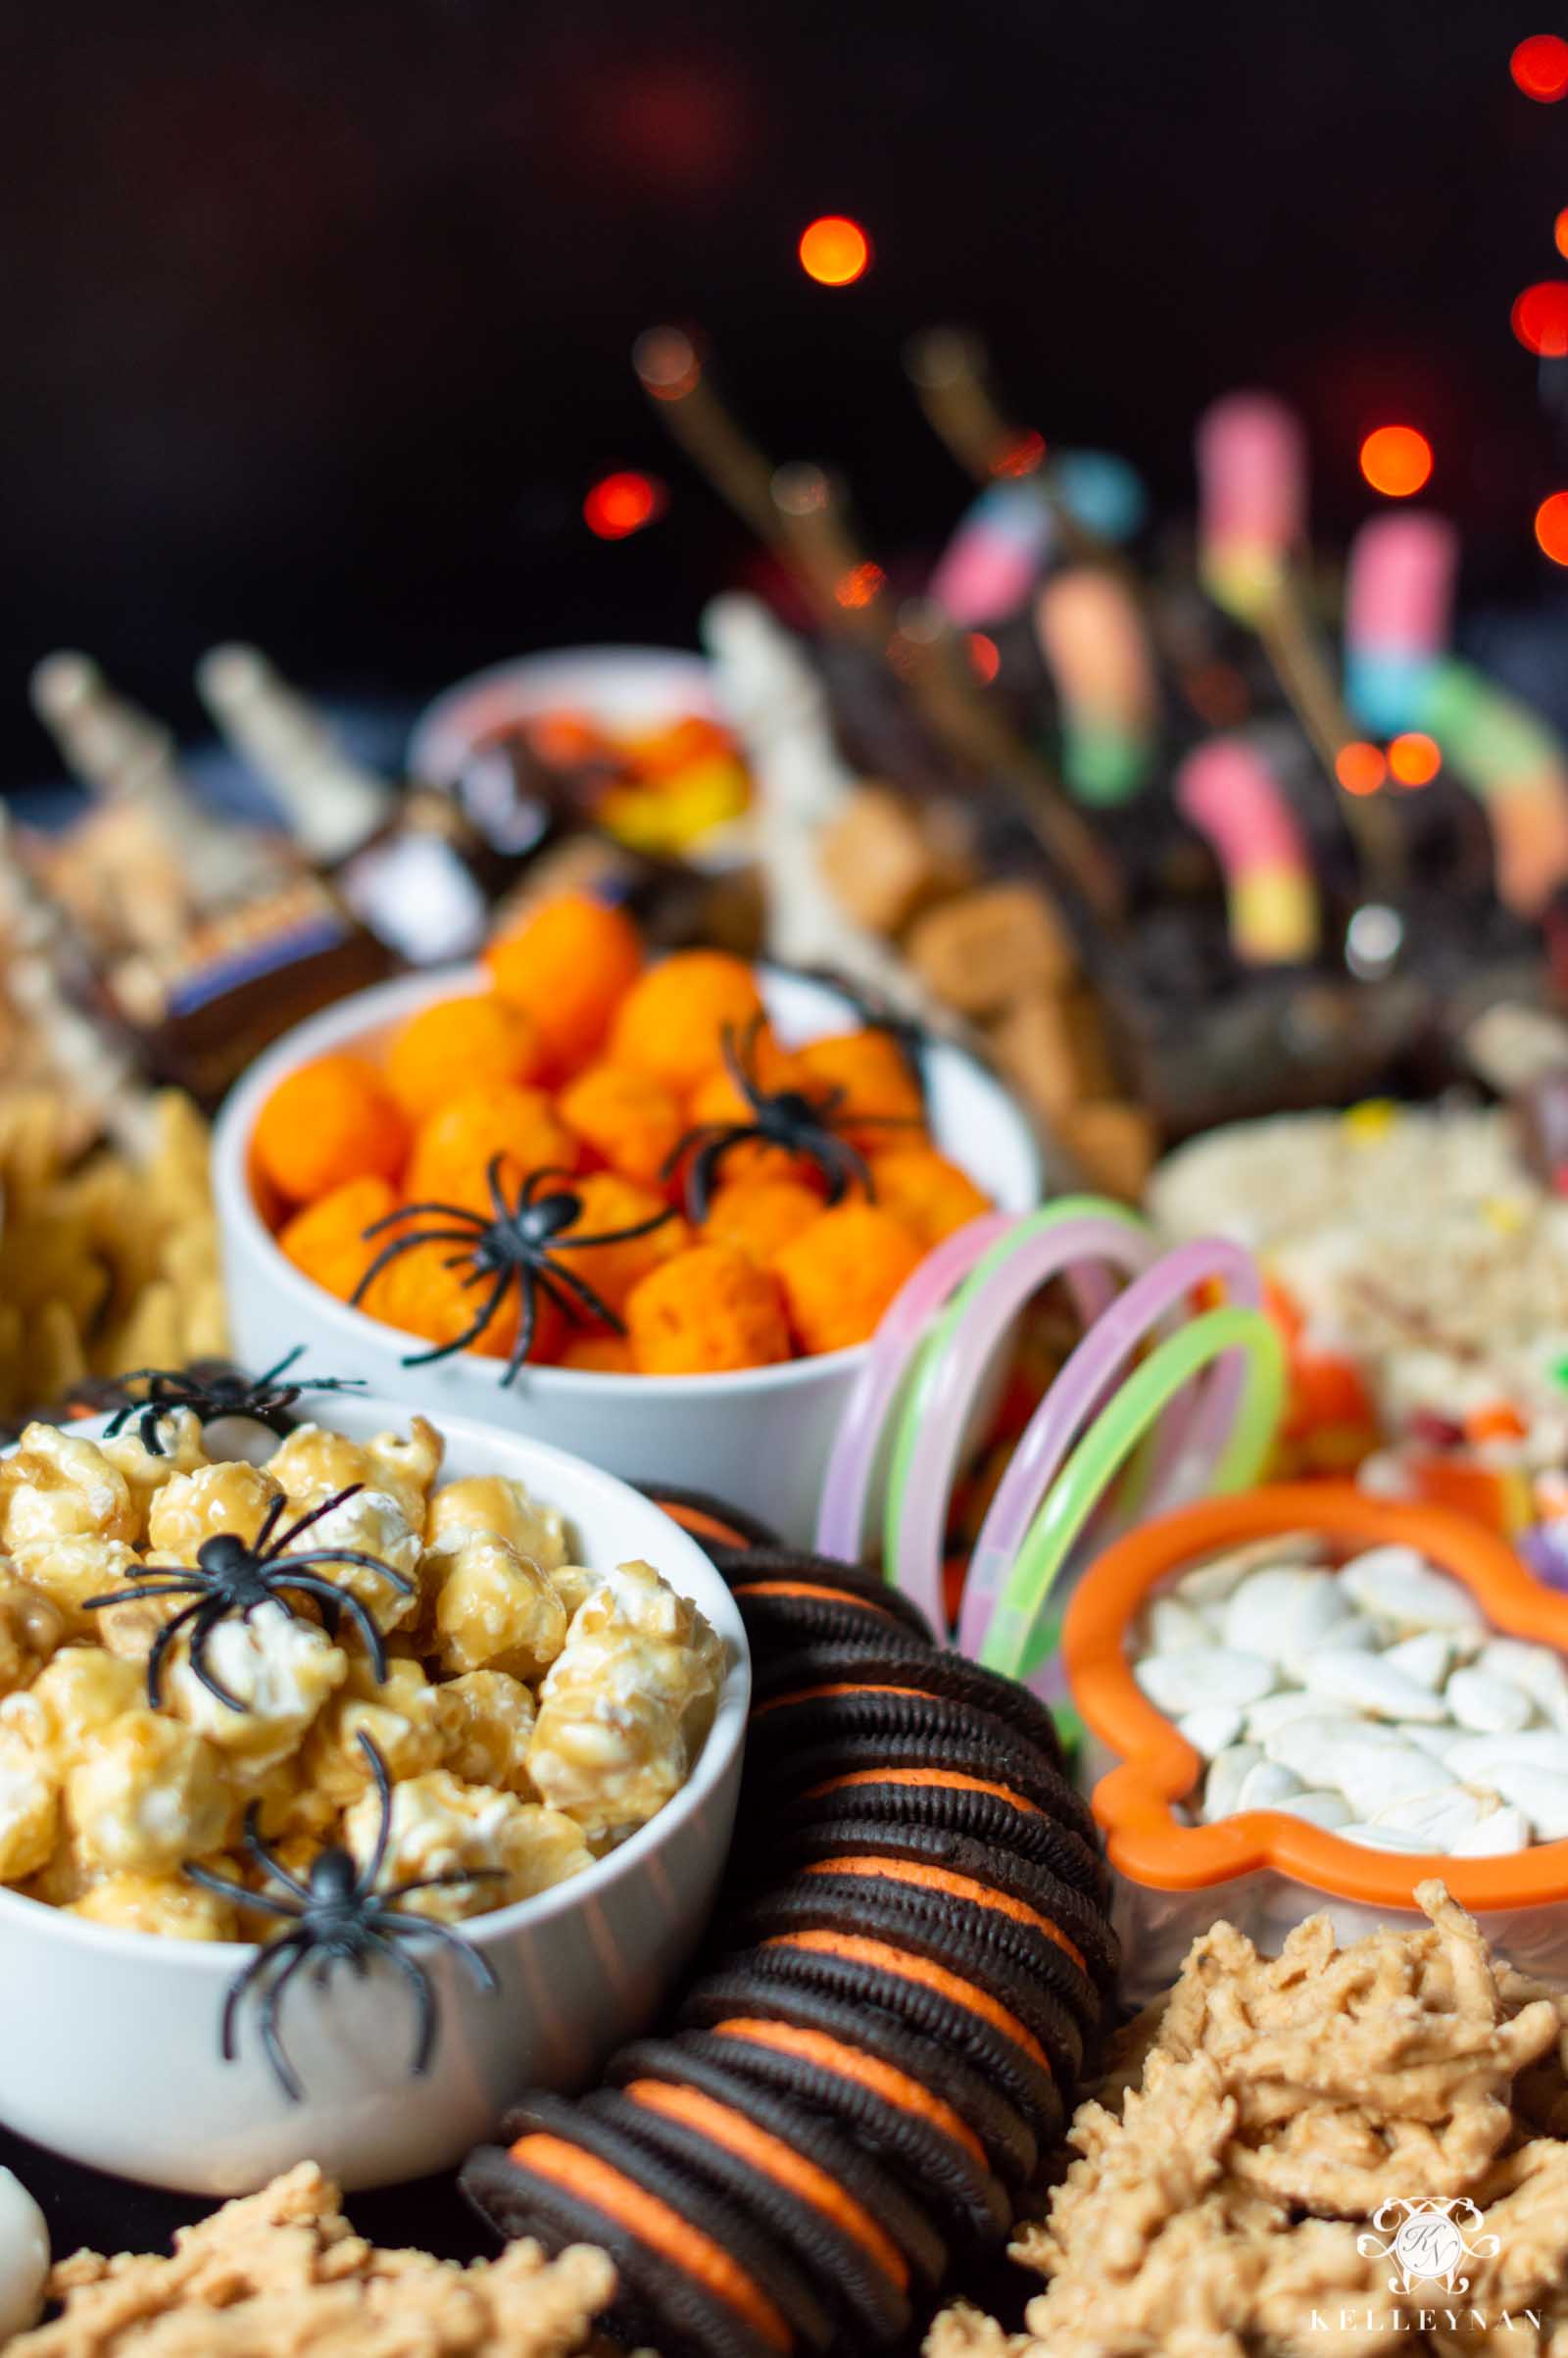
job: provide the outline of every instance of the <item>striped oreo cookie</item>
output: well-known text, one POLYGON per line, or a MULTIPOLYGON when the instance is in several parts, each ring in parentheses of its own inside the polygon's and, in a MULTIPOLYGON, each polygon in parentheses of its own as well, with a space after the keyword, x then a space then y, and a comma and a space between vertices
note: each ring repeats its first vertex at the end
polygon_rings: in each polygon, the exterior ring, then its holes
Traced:
POLYGON ((730 1556, 754 1548, 775 1548, 779 1546, 778 1535, 749 1513, 704 1492, 658 1484, 644 1484, 642 1492, 702 1545, 716 1559, 720 1552, 730 1556))
POLYGON ((852 1646, 876 1651, 932 1650, 936 1643, 922 1615, 908 1599, 874 1577, 811 1554, 782 1549, 760 1549, 726 1558, 721 1565, 755 1644, 762 1654, 776 1657, 787 1649, 852 1646))
POLYGON ((981 2053, 975 2054, 975 2016, 965 2026, 957 2003, 923 1984, 907 1984, 924 2008, 920 2029, 903 2019, 888 1976, 879 1984, 870 1968, 861 1971, 854 1997, 840 1994, 810 1957, 778 1948, 755 1951, 698 1982, 680 2013, 682 2025, 744 2040, 751 2061, 760 2049, 772 2082, 783 2086, 790 2058, 811 2066, 813 2098, 847 2119, 860 2140, 879 2150, 898 2139, 889 2129, 889 2110, 956 2143, 1014 2190, 1031 2182, 1044 2147, 1055 2141, 1065 2118, 1064 2105, 1048 2070, 1034 2065, 999 2032, 989 2031, 981 2053))
POLYGON ((459 2182, 466 2196, 504 2237, 532 2236, 554 2252, 576 2240, 598 2244, 611 2253, 619 2281, 609 2322, 628 2342, 707 2358, 798 2358, 826 2351, 835 2337, 834 2318, 820 2296, 766 2231, 737 2203, 580 2103, 535 2094, 504 2124, 510 2146, 478 2148, 464 2166, 459 2182))
POLYGON ((1089 1803, 1067 1780, 989 1716, 933 1704, 923 1732, 889 1734, 885 1728, 862 1729, 839 1725, 820 1741, 799 1749, 779 1750, 764 1773, 760 1761, 750 1784, 759 1806, 771 1806, 797 1813, 832 1804, 835 1794, 870 1791, 883 1783, 905 1793, 974 1790, 1009 1812, 1009 1839, 1018 1842, 1027 1820, 1038 1817, 1072 1834, 1098 1860, 1101 1842, 1089 1803))
POLYGON ((753 1736, 765 1746, 824 1741, 843 1714, 820 1707, 885 1696, 895 1703, 923 1698, 981 1713, 1061 1773, 1063 1762, 1059 1739, 1049 1709, 1023 1687, 950 1651, 934 1649, 924 1655, 894 1651, 880 1656, 842 1646, 807 1646, 756 1668, 753 1736))
POLYGON ((613 2088, 588 2099, 589 2105, 641 2141, 734 2196, 775 2236, 841 2314, 842 2329, 854 2348, 892 2339, 909 2330, 912 2291, 933 2288, 947 2267, 948 2249, 927 2213, 868 2150, 796 2096, 753 2083, 727 2066, 710 2039, 689 2033, 676 2039, 642 2041, 614 2057, 608 2071, 613 2088))

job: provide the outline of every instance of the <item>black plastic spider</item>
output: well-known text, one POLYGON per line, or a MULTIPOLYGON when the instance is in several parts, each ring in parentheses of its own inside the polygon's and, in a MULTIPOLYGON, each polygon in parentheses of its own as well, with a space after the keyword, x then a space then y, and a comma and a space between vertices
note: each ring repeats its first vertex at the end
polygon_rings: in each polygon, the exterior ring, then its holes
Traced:
POLYGON ((181 1370, 146 1368, 129 1371, 118 1381, 126 1394, 106 1426, 106 1437, 114 1438, 135 1419, 143 1448, 153 1455, 167 1454, 158 1422, 163 1415, 179 1407, 191 1410, 203 1425, 225 1416, 247 1416, 263 1423, 281 1436, 291 1428, 287 1412, 306 1391, 340 1392, 363 1387, 364 1379, 301 1378, 285 1383, 280 1380, 305 1351, 302 1344, 254 1380, 223 1360, 202 1359, 181 1370), (128 1394, 132 1383, 146 1386, 140 1398, 128 1394))
POLYGON ((404 1596, 415 1595, 414 1581, 367 1551, 331 1546, 286 1553, 299 1537, 364 1488, 356 1482, 307 1512, 274 1539, 272 1535, 288 1501, 281 1494, 270 1501, 253 1543, 233 1533, 217 1533, 199 1544, 196 1566, 146 1564, 132 1567, 128 1576, 135 1585, 84 1600, 85 1610, 147 1598, 190 1595, 196 1600, 176 1613, 159 1632, 147 1659, 147 1692, 152 1708, 160 1705, 163 1662, 175 1637, 190 1624, 189 1660, 193 1674, 217 1699, 237 1712, 247 1707, 223 1688, 206 1664, 205 1648, 215 1628, 231 1616, 247 1619, 264 1603, 276 1602, 293 1611, 281 1592, 292 1588, 317 1601, 328 1636, 335 1636, 344 1609, 362 1633, 379 1685, 386 1679, 386 1656, 381 1635, 369 1611, 354 1594, 311 1569, 324 1563, 355 1564, 376 1573, 404 1596))
POLYGON ((258 1831, 258 1803, 247 1811, 243 1846, 279 1890, 256 1892, 196 1863, 184 1865, 186 1878, 245 1907, 292 1920, 295 1928, 263 1946, 228 1986, 220 2022, 220 2053, 227 2063, 237 2058, 237 2010, 249 1990, 261 1989, 260 2033, 268 2058, 288 2099, 299 2102, 305 2091, 282 2044, 277 2018, 284 1989, 300 1968, 315 1958, 314 1981, 324 1990, 337 1964, 348 1964, 363 1981, 375 1959, 386 1959, 403 1975, 415 1993, 417 2028, 411 2074, 420 2077, 430 2064, 439 2029, 435 2003, 425 1969, 396 1945, 401 1940, 429 1937, 460 1954, 483 1991, 496 1996, 500 1987, 490 1964, 470 1942, 436 1920, 397 1909, 396 1902, 416 1891, 497 1879, 499 1869, 455 1870, 408 1881, 381 1892, 375 1890, 391 1832, 392 1793, 386 1765, 374 1742, 363 1730, 357 1739, 371 1767, 380 1797, 380 1822, 372 1855, 363 1870, 349 1849, 332 1844, 319 1851, 303 1882, 282 1865, 258 1831))
MULTIPOLYGON (((757 1066, 757 1044, 764 1018, 755 1014, 738 1042, 732 1027, 724 1027, 721 1044, 725 1068, 750 1109, 750 1120, 700 1124, 684 1135, 664 1162, 662 1176, 668 1179, 687 1155, 685 1191, 688 1213, 695 1222, 705 1220, 724 1159, 739 1146, 756 1142, 773 1146, 813 1162, 827 1183, 827 1204, 836 1205, 856 1180, 874 1201, 875 1189, 864 1155, 834 1123, 848 1094, 842 1084, 813 1095, 793 1088, 770 1093, 762 1088, 757 1066)), ((919 1128, 914 1117, 855 1114, 852 1121, 856 1130, 919 1128)))
POLYGON ((375 1254, 351 1299, 357 1303, 381 1270, 403 1252, 446 1242, 461 1247, 442 1263, 448 1268, 469 1265, 464 1288, 490 1287, 482 1306, 470 1325, 452 1342, 404 1357, 405 1366, 435 1361, 468 1349, 494 1321, 512 1285, 517 1286, 520 1310, 518 1334, 500 1382, 510 1386, 525 1363, 536 1330, 540 1290, 577 1326, 594 1319, 624 1335, 624 1323, 580 1274, 557 1261, 555 1254, 627 1242, 651 1233, 675 1216, 672 1206, 623 1229, 563 1235, 584 1208, 568 1173, 546 1165, 526 1174, 510 1204, 500 1180, 504 1156, 497 1154, 486 1167, 494 1217, 439 1202, 409 1204, 377 1220, 363 1232, 367 1240, 410 1219, 432 1217, 451 1223, 400 1234, 375 1254))

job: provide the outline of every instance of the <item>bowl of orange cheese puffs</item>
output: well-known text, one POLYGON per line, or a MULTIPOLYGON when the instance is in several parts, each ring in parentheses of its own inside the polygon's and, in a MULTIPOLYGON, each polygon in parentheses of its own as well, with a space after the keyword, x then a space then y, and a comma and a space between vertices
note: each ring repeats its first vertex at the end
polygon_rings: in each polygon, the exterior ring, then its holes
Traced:
POLYGON ((970 1056, 943 1043, 910 1044, 826 984, 708 949, 651 958, 624 912, 583 894, 549 901, 492 943, 478 966, 392 982, 344 1001, 280 1040, 232 1095, 217 1126, 216 1184, 236 1350, 259 1367, 305 1340, 315 1359, 388 1396, 483 1416, 560 1447, 588 1448, 608 1471, 721 1492, 797 1541, 809 1538, 821 1470, 870 1335, 901 1286, 941 1239, 990 1208, 1020 1212, 1039 1202, 1042 1172, 1034 1135, 1002 1087, 970 1056))

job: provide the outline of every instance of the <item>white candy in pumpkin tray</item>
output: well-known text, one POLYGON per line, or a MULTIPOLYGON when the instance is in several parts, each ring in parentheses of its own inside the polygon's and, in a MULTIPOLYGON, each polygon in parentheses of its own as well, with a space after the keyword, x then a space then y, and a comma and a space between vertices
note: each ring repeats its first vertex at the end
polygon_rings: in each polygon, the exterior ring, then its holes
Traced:
POLYGON ((1254 1543, 1192 1567, 1149 1604, 1135 1640, 1133 1669, 1140 1688, 1206 1761, 1205 1775, 1189 1807, 1204 1824, 1256 1808, 1284 1812, 1373 1849, 1472 1858, 1500 1855, 1568 1837, 1568 1670, 1555 1648, 1494 1632, 1470 1591, 1406 1545, 1380 1546, 1334 1565, 1320 1538, 1300 1533, 1254 1543))

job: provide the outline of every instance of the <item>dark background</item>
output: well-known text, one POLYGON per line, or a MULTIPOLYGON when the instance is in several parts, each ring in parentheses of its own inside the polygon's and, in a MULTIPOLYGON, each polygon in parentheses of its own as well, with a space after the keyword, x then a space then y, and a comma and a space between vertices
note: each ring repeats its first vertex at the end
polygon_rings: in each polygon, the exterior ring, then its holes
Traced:
POLYGON ((915 414, 897 357, 911 327, 954 317, 982 329, 1018 416, 1055 440, 1118 447, 1144 467, 1164 505, 1186 503, 1191 420, 1204 399, 1242 380, 1272 384, 1300 403, 1312 428, 1320 531, 1341 538, 1371 503, 1354 467, 1360 434, 1392 418, 1421 424, 1438 452, 1432 495, 1465 523, 1469 607, 1537 613, 1537 655, 1557 640, 1530 516, 1567 468, 1507 315, 1519 287, 1559 269, 1550 224, 1568 196, 1568 107, 1531 104, 1508 78, 1513 42, 1555 22, 1483 0, 901 0, 745 8, 601 0, 543 10, 512 0, 11 1, 0 26, 0 303, 9 331, 0 384, 0 784, 48 774, 50 757, 24 707, 25 667, 54 643, 85 644, 129 687, 192 728, 191 661, 215 637, 252 635, 318 688, 415 698, 484 660, 576 638, 688 640, 703 596, 752 563, 744 536, 664 444, 627 367, 636 330, 664 316, 704 324, 732 396, 774 453, 842 463, 881 553, 935 547, 966 491, 915 414), (594 541, 579 507, 597 473, 630 464, 664 474, 673 494, 664 519, 623 544, 594 541), (794 258, 800 228, 820 211, 853 213, 877 243, 871 275, 846 291, 810 285, 794 258))

